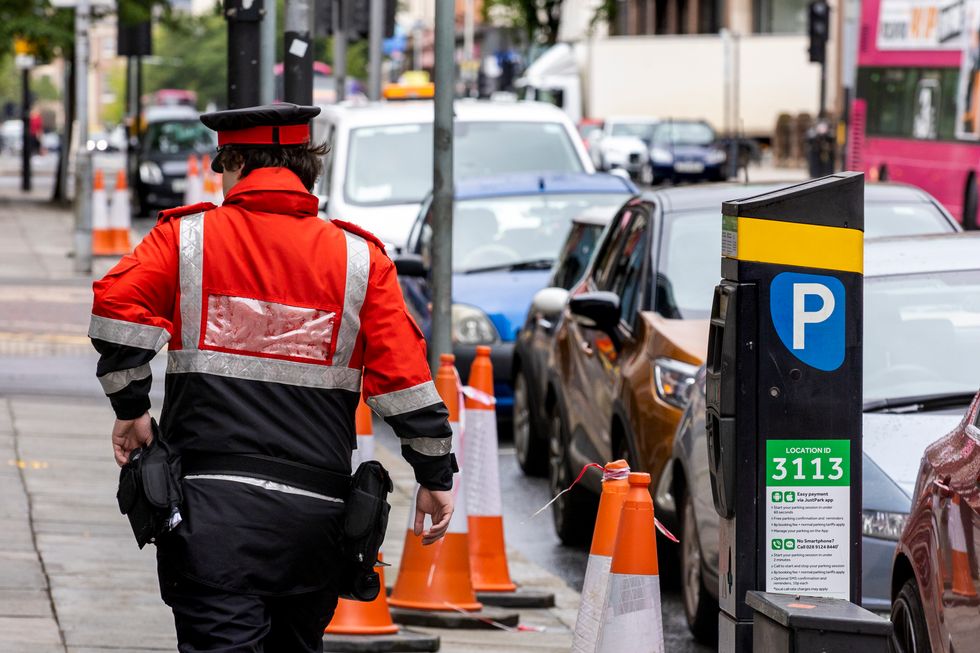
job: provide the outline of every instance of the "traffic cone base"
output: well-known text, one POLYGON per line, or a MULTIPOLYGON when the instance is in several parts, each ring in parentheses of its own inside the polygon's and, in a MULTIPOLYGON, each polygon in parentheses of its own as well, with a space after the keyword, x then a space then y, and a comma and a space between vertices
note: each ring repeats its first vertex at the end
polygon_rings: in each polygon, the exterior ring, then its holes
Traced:
POLYGON ((594 653, 602 619, 602 608, 605 595, 608 585, 609 573, 612 559, 608 556, 590 554, 588 560, 581 596, 580 606, 575 625, 572 648, 572 653, 594 653))
POLYGON ((470 557, 473 586, 477 592, 512 592, 518 587, 510 580, 506 557, 502 554, 505 550, 503 522, 501 517, 475 516, 471 514, 468 521, 470 540, 470 557))
POLYGON ((636 653, 663 653, 664 649, 659 577, 611 573, 608 582, 609 601, 604 611, 602 629, 595 653, 620 653, 627 650, 636 653))

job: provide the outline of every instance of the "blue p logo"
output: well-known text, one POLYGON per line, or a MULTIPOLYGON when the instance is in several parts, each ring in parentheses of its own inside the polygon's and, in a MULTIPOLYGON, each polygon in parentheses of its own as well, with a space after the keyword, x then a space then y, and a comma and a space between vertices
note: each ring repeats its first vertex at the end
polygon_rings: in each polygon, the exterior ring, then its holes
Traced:
POLYGON ((770 306, 773 323, 780 340, 799 360, 815 368, 825 371, 833 371, 843 363, 845 352, 845 290, 840 280, 831 276, 785 272, 775 276, 770 287, 770 306))

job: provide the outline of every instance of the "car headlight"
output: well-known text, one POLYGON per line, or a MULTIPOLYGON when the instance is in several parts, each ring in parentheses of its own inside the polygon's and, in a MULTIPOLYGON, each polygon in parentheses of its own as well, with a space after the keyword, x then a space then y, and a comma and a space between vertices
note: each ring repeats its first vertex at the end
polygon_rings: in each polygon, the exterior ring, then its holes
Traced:
POLYGON ((895 541, 899 540, 909 516, 908 514, 874 510, 863 510, 862 515, 862 531, 865 536, 895 541))
POLYGON ((164 181, 164 177, 161 168, 157 163, 151 161, 147 161, 140 164, 139 169, 140 179, 145 183, 151 185, 161 185, 164 181))
POLYGON ((712 149, 706 156, 706 162, 709 164, 718 164, 723 163, 727 159, 727 155, 723 150, 717 149, 712 149))
POLYGON ((671 152, 663 148, 656 147, 651 149, 650 155, 654 163, 662 165, 669 165, 673 163, 673 156, 671 152))
POLYGON ((482 345, 493 344, 499 340, 499 336, 495 327, 487 315, 480 309, 465 304, 454 304, 451 311, 452 333, 452 340, 454 344, 471 345, 482 345))
POLYGON ((697 366, 670 358, 662 357, 656 359, 654 363, 654 377, 656 392, 659 398, 667 403, 679 408, 683 409, 688 402, 690 389, 694 384, 698 368, 697 366))
POLYGON ((895 541, 899 540, 911 510, 911 499, 884 470, 873 461, 866 453, 862 453, 862 531, 865 536, 895 541))

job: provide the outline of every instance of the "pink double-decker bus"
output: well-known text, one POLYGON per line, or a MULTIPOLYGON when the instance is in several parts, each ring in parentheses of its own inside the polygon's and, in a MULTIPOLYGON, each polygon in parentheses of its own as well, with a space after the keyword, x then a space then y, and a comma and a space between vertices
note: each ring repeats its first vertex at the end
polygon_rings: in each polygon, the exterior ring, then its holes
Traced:
POLYGON ((919 186, 937 198, 969 229, 978 229, 978 188, 980 173, 980 39, 978 35, 980 0, 863 0, 858 55, 857 88, 852 105, 847 157, 848 169, 864 171, 869 179, 899 181, 919 186))

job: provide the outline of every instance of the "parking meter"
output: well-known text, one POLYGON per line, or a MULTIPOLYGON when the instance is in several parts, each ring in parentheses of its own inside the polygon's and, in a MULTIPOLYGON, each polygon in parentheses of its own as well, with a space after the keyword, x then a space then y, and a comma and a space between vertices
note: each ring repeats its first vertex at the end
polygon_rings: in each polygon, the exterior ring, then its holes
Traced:
POLYGON ((753 590, 834 598, 860 602, 861 522, 863 234, 863 176, 858 173, 839 173, 754 197, 723 203, 722 281, 715 289, 710 326, 706 387, 706 419, 711 486, 716 509, 721 517, 719 561, 719 651, 752 651, 752 611, 745 601, 746 593, 753 590))

